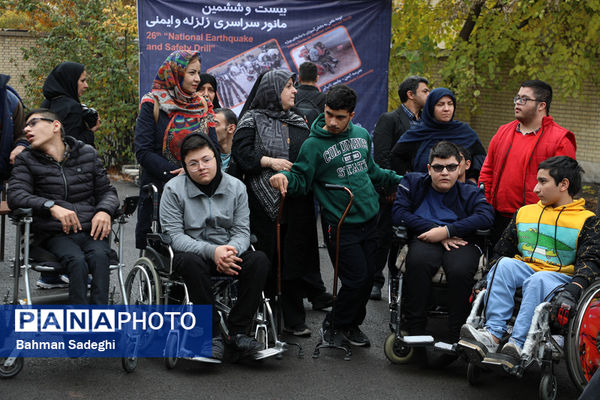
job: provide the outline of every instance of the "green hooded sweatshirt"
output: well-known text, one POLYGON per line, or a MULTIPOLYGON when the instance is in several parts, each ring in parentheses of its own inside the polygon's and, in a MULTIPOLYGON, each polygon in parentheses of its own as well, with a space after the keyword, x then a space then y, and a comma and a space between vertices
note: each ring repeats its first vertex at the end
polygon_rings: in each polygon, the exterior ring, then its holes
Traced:
POLYGON ((312 188, 317 199, 323 208, 323 214, 327 223, 336 224, 348 203, 348 194, 342 190, 330 190, 325 188, 325 184, 334 184, 344 186, 350 189, 354 196, 353 204, 344 223, 355 224, 364 223, 375 217, 379 209, 379 197, 374 185, 386 187, 397 185, 402 177, 392 171, 380 168, 373 160, 371 150, 371 137, 365 129, 350 123, 346 131, 338 134, 333 134, 324 129, 325 123, 323 112, 313 123, 310 135, 302 145, 298 156, 290 171, 283 173, 289 181, 287 190, 290 195, 304 195, 312 188))

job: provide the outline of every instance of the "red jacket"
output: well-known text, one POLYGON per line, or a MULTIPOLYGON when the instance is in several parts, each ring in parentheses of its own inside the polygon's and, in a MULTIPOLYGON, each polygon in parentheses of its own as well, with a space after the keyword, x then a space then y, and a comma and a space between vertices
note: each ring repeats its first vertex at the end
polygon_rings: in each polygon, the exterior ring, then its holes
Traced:
POLYGON ((487 156, 484 162, 480 173, 479 182, 484 184, 486 197, 497 212, 506 217, 511 217, 517 209, 526 204, 534 204, 539 200, 533 190, 537 182, 537 171, 538 165, 549 157, 563 155, 575 158, 576 146, 576 141, 573 133, 555 123, 550 115, 542 119, 542 128, 535 134, 523 135, 515 131, 519 121, 513 121, 500 127, 490 142, 487 156))

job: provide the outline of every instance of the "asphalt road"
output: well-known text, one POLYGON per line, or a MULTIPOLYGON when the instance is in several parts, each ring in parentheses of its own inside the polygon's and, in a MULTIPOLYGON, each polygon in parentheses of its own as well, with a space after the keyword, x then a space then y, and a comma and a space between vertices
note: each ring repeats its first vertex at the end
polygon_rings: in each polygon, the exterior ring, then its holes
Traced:
MULTIPOLYGON (((344 361, 342 352, 334 350, 322 350, 320 359, 313 359, 311 355, 317 340, 317 331, 324 316, 322 312, 312 311, 307 302, 307 323, 313 330, 313 337, 305 339, 286 339, 300 343, 306 355, 301 359, 297 357, 295 348, 291 347, 281 360, 272 359, 217 365, 181 360, 174 370, 166 370, 162 359, 140 359, 136 371, 128 374, 122 370, 120 359, 90 359, 48 358, 26 359, 23 370, 15 378, 0 381, 0 399, 163 399, 167 398, 238 399, 376 399, 391 398, 414 399, 536 399, 538 391, 539 370, 532 369, 521 379, 493 373, 484 375, 481 386, 473 387, 466 382, 466 364, 460 360, 443 369, 437 370, 420 368, 416 365, 394 366, 385 358, 382 344, 389 333, 387 301, 370 301, 363 329, 373 342, 371 348, 354 348, 351 361, 344 361)), ((561 362, 555 369, 560 399, 576 399, 577 393, 569 378, 565 363, 561 362)), ((125 260, 128 267, 132 266, 138 256, 134 244, 135 217, 126 227, 125 244, 125 260)), ((4 295, 11 285, 9 261, 0 263, 0 295, 4 295)), ((331 288, 332 268, 325 250, 321 249, 322 273, 327 285, 331 288)), ((120 198, 137 194, 137 187, 130 182, 115 182, 120 198)), ((7 257, 12 257, 14 246, 14 231, 9 224, 7 235, 7 257)))

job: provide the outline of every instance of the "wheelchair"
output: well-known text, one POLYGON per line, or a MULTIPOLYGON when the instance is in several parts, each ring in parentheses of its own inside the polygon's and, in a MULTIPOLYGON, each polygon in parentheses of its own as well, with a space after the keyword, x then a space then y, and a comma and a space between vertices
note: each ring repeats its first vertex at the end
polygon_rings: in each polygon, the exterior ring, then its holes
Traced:
MULTIPOLYGON (((409 335, 402 327, 405 322, 402 306, 403 300, 403 291, 405 268, 405 259, 408 249, 409 236, 405 226, 394 226, 394 239, 399 241, 399 251, 396 263, 396 269, 390 268, 388 274, 388 304, 390 315, 389 327, 391 332, 384 341, 384 354, 389 361, 394 364, 407 364, 413 362, 416 354, 415 348, 425 348, 431 361, 431 366, 441 367, 454 361, 458 356, 456 344, 437 339, 431 335, 409 335)), ((443 268, 441 266, 432 279, 432 286, 427 315, 429 320, 447 318, 448 312, 446 305, 447 301, 447 282, 443 268)), ((474 282, 482 277, 482 271, 488 260, 487 239, 490 234, 490 230, 478 230, 475 235, 483 240, 482 255, 477 271, 474 277, 474 282)))
MULTIPOLYGON (((31 225, 34 221, 32 209, 21 208, 10 212, 10 217, 16 228, 15 255, 12 272, 12 296, 9 289, 4 297, 4 305, 20 305, 24 306, 54 304, 68 304, 68 290, 62 289, 49 289, 50 294, 35 295, 31 288, 30 275, 32 271, 60 274, 65 274, 66 271, 55 256, 35 243, 35 237, 31 233, 31 225), (21 277, 25 291, 25 298, 21 298, 21 277)), ((117 226, 113 225, 109 237, 109 243, 114 243, 116 249, 111 249, 110 266, 110 272, 116 271, 121 298, 127 305, 123 276, 123 245, 121 241, 125 234, 125 225, 137 207, 138 197, 134 196, 125 199, 114 220, 117 226)), ((10 378, 15 376, 22 370, 24 362, 23 357, 19 357, 19 350, 14 349, 8 358, 0 358, 0 378, 10 378)), ((122 367, 127 373, 135 370, 137 364, 123 358, 122 367)), ((118 300, 115 294, 115 286, 109 293, 109 304, 116 304, 118 300)))
MULTIPOLYGON (((173 271, 173 261, 174 253, 171 247, 171 239, 168 234, 158 233, 158 213, 159 195, 157 187, 151 184, 143 187, 141 191, 151 196, 153 201, 152 232, 147 234, 147 245, 129 273, 125 281, 125 293, 130 305, 180 305, 185 306, 190 304, 187 286, 180 275, 173 271)), ((287 344, 279 340, 273 311, 269 300, 263 293, 261 302, 253 320, 252 333, 255 339, 262 344, 263 348, 253 355, 253 359, 259 360, 275 356, 280 359, 287 348, 287 344)), ((237 298, 237 279, 227 276, 212 276, 211 280, 215 301, 214 305, 219 316, 219 326, 223 336, 228 337, 228 331, 225 321, 237 298)), ((169 370, 176 366, 178 359, 183 359, 211 363, 220 363, 221 361, 206 357, 192 356, 186 347, 186 341, 192 340, 186 332, 182 333, 175 329, 169 332, 166 341, 164 356, 165 365, 169 370)))
MULTIPOLYGON (((554 365, 565 358, 570 377, 578 391, 582 390, 597 369, 600 361, 600 280, 596 280, 583 293, 578 303, 575 315, 571 317, 567 326, 562 329, 555 329, 551 320, 552 307, 550 301, 543 302, 536 307, 527 337, 523 347, 521 360, 517 363, 496 357, 485 357, 479 364, 469 360, 467 370, 467 380, 472 385, 478 384, 484 371, 498 370, 520 378, 531 366, 538 365, 541 369, 541 379, 539 385, 539 399, 558 399, 557 380, 554 374, 554 365)), ((478 328, 483 327, 485 322, 484 312, 487 289, 483 289, 476 297, 470 314, 466 323, 478 328)), ((513 318, 509 321, 507 332, 511 332, 518 309, 520 296, 517 291, 513 318)), ((466 353, 473 350, 462 339, 460 344, 466 353)), ((507 341, 508 335, 500 341, 500 347, 507 341)))

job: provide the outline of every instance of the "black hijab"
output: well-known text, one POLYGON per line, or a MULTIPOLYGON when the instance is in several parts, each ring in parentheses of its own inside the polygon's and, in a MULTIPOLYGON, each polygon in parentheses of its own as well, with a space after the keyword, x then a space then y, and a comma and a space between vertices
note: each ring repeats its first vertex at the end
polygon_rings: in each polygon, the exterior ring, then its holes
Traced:
POLYGON ((83 64, 72 62, 63 62, 54 68, 47 77, 43 86, 43 93, 47 100, 51 100, 60 96, 66 96, 72 98, 78 102, 80 102, 78 95, 78 81, 85 68, 83 64))
POLYGON ((217 84, 216 78, 212 75, 211 74, 203 73, 204 74, 200 74, 200 82, 197 88, 201 88, 204 84, 209 83, 212 87, 215 93, 214 101, 212 102, 213 106, 213 109, 221 108, 218 97, 217 84))
POLYGON ((187 178, 200 190, 209 197, 213 195, 217 189, 222 179, 221 162, 220 152, 211 139, 201 134, 191 134, 182 139, 180 151, 182 167, 184 168, 187 178), (217 168, 215 177, 213 178, 211 182, 206 185, 199 184, 191 178, 188 172, 186 163, 184 161, 188 152, 193 150, 190 146, 196 149, 207 145, 213 153, 216 160, 217 168), (187 144, 191 139, 192 143, 187 144))

